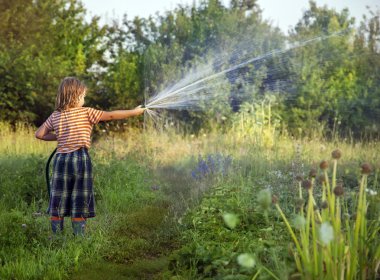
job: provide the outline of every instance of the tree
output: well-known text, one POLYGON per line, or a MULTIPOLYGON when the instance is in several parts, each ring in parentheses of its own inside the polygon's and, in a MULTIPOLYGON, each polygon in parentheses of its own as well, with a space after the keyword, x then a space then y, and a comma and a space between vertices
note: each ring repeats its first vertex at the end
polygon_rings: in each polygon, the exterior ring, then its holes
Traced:
POLYGON ((53 109, 57 86, 62 78, 69 75, 75 75, 90 81, 93 74, 88 71, 95 63, 104 64, 102 43, 101 38, 105 32, 105 28, 99 28, 97 18, 93 18, 89 24, 84 21, 85 11, 80 1, 72 0, 57 1, 51 0, 40 0, 36 1, 28 0, 5 1, 0 0, 0 119, 13 122, 21 120, 40 124, 50 113, 53 109))
POLYGON ((354 64, 350 58, 353 54, 351 41, 354 19, 349 17, 348 10, 344 9, 340 13, 326 6, 318 7, 315 2, 311 1, 309 10, 307 10, 290 35, 293 44, 300 44, 300 47, 296 47, 292 53, 292 75, 296 89, 290 92, 285 99, 285 111, 281 114, 295 134, 299 130, 307 134, 325 127, 325 132, 333 132, 335 124, 345 118, 347 112, 346 101, 355 99, 357 94, 356 87, 356 74, 354 64), (311 39, 310 43, 304 43, 311 39))

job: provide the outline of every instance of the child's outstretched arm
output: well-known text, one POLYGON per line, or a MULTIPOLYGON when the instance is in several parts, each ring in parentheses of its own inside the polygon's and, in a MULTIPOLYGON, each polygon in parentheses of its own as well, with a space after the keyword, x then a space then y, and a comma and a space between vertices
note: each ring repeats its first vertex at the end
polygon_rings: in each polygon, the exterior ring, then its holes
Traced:
POLYGON ((101 115, 100 121, 118 120, 123 119, 130 117, 137 116, 141 114, 146 110, 140 106, 134 109, 130 110, 122 110, 108 111, 103 112, 102 117, 101 115))
POLYGON ((55 141, 57 140, 56 135, 47 129, 45 125, 41 125, 38 129, 35 134, 35 137, 41 140, 48 141, 55 141))

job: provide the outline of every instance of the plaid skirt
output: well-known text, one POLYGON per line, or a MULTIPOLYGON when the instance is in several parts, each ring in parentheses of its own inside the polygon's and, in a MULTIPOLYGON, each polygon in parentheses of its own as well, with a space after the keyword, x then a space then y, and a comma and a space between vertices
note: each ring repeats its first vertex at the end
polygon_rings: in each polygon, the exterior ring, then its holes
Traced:
POLYGON ((49 210, 49 214, 52 216, 57 216, 61 217, 70 216, 73 218, 89 218, 95 216, 95 203, 93 191, 92 166, 90 157, 86 148, 81 148, 81 149, 68 153, 59 153, 55 155, 53 166, 53 173, 51 181, 51 188, 49 210))

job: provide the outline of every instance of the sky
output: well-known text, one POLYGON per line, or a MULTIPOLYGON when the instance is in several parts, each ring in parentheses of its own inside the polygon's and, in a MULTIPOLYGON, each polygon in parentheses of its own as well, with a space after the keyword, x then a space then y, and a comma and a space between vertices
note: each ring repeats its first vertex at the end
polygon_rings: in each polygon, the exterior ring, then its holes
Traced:
MULTIPOLYGON (((199 0, 81 0, 87 10, 89 17, 96 15, 100 16, 103 23, 108 23, 115 19, 121 19, 125 12, 130 20, 136 16, 145 17, 153 15, 157 12, 162 13, 168 10, 172 10, 179 4, 186 4, 190 5, 194 3, 199 3, 199 0)), ((293 27, 302 16, 303 12, 309 7, 309 0, 258 0, 257 2, 263 11, 263 18, 271 21, 274 26, 277 26, 286 33, 292 27, 293 27)), ((352 15, 359 20, 361 19, 363 14, 368 14, 367 6, 371 7, 372 11, 380 9, 380 0, 316 0, 318 5, 326 5, 339 11, 347 7, 352 15)), ((220 1, 226 6, 231 1, 227 0, 220 1)))

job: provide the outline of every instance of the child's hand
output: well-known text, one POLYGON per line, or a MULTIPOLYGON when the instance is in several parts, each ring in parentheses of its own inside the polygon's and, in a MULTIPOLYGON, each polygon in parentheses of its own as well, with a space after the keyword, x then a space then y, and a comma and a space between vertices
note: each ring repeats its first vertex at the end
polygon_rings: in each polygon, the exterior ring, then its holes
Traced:
POLYGON ((138 115, 142 114, 145 110, 145 108, 142 108, 141 104, 140 106, 139 106, 134 109, 136 113, 136 115, 138 115))

